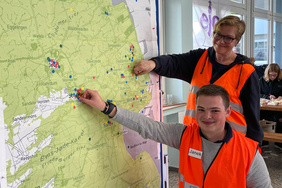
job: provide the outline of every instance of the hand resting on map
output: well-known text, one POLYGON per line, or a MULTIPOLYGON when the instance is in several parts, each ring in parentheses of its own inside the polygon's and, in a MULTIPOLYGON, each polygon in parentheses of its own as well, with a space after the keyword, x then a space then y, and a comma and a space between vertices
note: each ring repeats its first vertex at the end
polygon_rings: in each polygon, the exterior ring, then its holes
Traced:
MULTIPOLYGON (((95 109, 102 111, 104 111, 106 107, 106 104, 99 94, 98 91, 89 89, 86 89, 86 90, 80 98, 79 100, 84 103, 90 106, 95 109)), ((111 117, 115 116, 116 112, 116 107, 114 107, 110 113, 111 114, 107 114, 111 117)))
POLYGON ((156 66, 155 62, 151 60, 142 60, 138 62, 134 67, 134 73, 138 76, 151 72, 156 66))

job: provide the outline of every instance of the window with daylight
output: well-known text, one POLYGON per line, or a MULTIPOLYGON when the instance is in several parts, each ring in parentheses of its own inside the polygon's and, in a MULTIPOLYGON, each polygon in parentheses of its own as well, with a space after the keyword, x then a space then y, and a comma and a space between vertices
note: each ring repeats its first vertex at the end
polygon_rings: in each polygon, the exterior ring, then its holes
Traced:
POLYGON ((236 14, 242 15, 242 16, 246 23, 246 31, 241 42, 240 47, 240 53, 255 58, 255 64, 258 65, 273 63, 277 63, 282 68, 282 62, 281 51, 282 41, 280 33, 282 33, 282 1, 280 0, 230 0, 231 8, 231 13, 236 14))

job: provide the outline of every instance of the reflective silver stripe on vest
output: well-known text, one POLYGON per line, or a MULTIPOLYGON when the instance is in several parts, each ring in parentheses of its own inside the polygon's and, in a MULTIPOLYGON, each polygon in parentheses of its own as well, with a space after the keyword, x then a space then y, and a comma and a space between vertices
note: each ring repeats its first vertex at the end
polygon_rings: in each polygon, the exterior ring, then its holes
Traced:
POLYGON ((242 114, 243 114, 243 107, 238 104, 231 102, 230 103, 232 110, 233 110, 242 114))
POLYGON ((196 86, 190 85, 190 91, 191 93, 195 93, 195 94, 199 91, 200 87, 196 86))
POLYGON ((246 134, 247 132, 247 126, 245 126, 235 123, 231 121, 227 120, 227 121, 230 125, 232 128, 233 129, 239 132, 246 134))
POLYGON ((185 182, 184 177, 182 174, 179 174, 179 178, 182 183, 184 184, 184 188, 199 188, 199 186, 193 185, 187 182, 185 182))
POLYGON ((196 115, 196 111, 195 110, 187 109, 185 111, 185 116, 194 117, 195 119, 196 115))

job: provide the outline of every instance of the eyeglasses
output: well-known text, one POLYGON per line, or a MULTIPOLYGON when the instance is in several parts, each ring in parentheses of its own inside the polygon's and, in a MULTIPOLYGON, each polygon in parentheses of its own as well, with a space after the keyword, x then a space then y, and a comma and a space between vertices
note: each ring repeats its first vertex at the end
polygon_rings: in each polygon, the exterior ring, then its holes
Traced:
POLYGON ((279 75, 277 74, 269 74, 269 77, 277 77, 279 75))
POLYGON ((223 39, 223 41, 227 44, 229 44, 233 42, 233 40, 237 39, 235 38, 234 38, 227 36, 221 35, 220 33, 216 32, 214 32, 213 35, 214 39, 219 41, 222 37, 223 39))

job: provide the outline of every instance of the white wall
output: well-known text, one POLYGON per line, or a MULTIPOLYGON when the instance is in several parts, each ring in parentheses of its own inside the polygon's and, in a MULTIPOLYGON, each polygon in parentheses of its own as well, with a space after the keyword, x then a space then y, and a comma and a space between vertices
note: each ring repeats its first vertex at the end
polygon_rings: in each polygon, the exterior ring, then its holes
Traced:
MULTIPOLYGON (((192 0, 164 0, 165 28, 165 54, 175 54, 184 53, 192 50, 193 46, 193 41, 192 14, 192 0)), ((188 94, 189 88, 189 84, 178 79, 164 78, 165 86, 165 90, 166 94, 173 94, 174 99, 174 103, 182 103, 187 101, 188 94)), ((179 158, 179 152, 175 148, 168 147, 168 151, 169 165, 171 167, 178 168, 179 158)), ((178 119, 178 114, 174 114, 164 117, 164 122, 174 122, 183 121, 178 119)))

